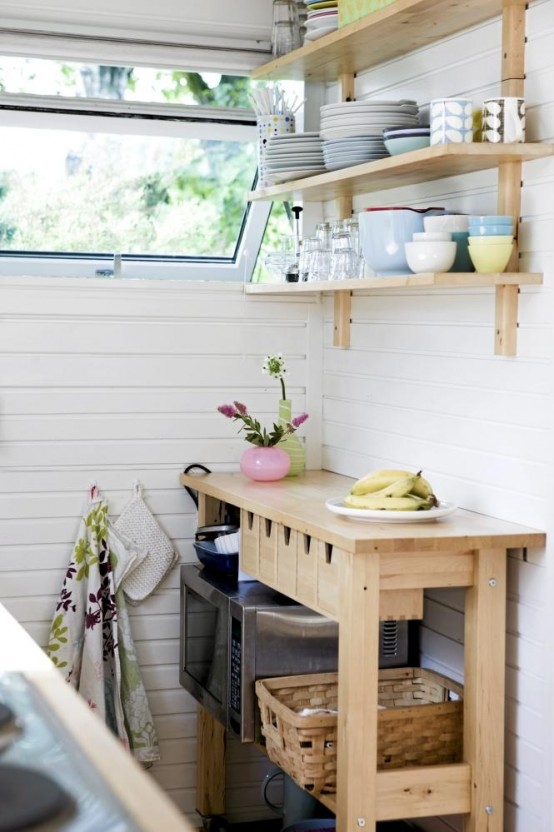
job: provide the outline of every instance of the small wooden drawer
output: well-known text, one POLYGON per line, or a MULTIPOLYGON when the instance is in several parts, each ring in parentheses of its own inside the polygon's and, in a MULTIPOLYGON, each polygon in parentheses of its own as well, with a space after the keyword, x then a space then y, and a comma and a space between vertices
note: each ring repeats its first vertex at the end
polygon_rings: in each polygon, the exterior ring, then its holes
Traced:
POLYGON ((259 534, 260 520, 259 516, 249 511, 243 509, 241 512, 241 533, 240 556, 240 569, 253 577, 259 578, 259 555, 260 551, 259 542, 259 534))
POLYGON ((318 609, 334 618, 338 617, 340 574, 341 559, 345 557, 345 553, 340 549, 322 541, 318 541, 318 550, 317 554, 318 566, 317 584, 318 602, 318 609))
POLYGON ((280 591, 289 596, 295 599, 297 592, 297 541, 300 536, 297 531, 286 526, 279 524, 277 528, 277 578, 280 591))
POLYGON ((297 544, 297 596, 300 602, 313 607, 317 601, 317 594, 318 540, 312 536, 299 532, 297 544))
POLYGON ((278 538, 279 524, 267 518, 262 518, 259 518, 259 574, 260 580, 267 583, 272 586, 276 586, 277 576, 277 542, 278 538))

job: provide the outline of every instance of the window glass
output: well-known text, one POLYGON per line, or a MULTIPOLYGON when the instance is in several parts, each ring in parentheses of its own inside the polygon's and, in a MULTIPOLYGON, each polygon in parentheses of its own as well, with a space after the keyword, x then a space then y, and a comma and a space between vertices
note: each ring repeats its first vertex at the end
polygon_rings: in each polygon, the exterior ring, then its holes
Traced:
POLYGON ((246 77, 227 75, 210 72, 203 73, 145 67, 111 66, 9 56, 0 56, 0 90, 5 93, 34 95, 110 99, 147 102, 177 102, 190 105, 212 105, 232 107, 249 107, 248 90, 256 84, 246 77))
POLYGON ((232 258, 235 254, 247 207, 246 194, 253 184, 257 165, 255 142, 163 136, 104 133, 84 126, 83 131, 22 127, 3 127, 2 132, 2 154, 0 158, 0 246, 4 251, 120 253, 138 255, 232 258))
MULTIPOLYGON (((275 209, 266 227, 269 204, 247 203, 247 194, 255 185, 257 165, 257 140, 255 118, 249 104, 249 92, 256 83, 245 77, 140 67, 118 67, 0 56, 0 133, 3 150, 0 165, 0 272, 18 259, 30 258, 34 269, 55 258, 107 259, 120 254, 123 262, 167 264, 188 267, 194 263, 238 264, 241 246, 250 253, 240 268, 225 273, 223 279, 248 279, 264 227, 269 246, 288 221, 283 205, 275 209), (245 242, 248 234, 259 237, 245 242)), ((206 279, 220 279, 212 269, 206 279)), ((257 277, 263 279, 263 256, 257 277)))

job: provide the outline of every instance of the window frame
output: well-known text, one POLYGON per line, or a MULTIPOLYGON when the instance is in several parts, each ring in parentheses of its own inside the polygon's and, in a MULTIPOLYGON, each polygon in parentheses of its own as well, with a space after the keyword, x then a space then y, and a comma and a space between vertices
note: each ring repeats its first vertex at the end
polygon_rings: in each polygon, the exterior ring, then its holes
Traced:
MULTIPOLYGON (((148 135, 182 135, 186 124, 186 134, 195 138, 213 138, 213 122, 217 122, 222 131, 219 135, 256 141, 256 115, 249 109, 208 107, 199 105, 157 104, 141 102, 3 93, 0 97, 0 125, 52 129, 54 117, 60 129, 82 130, 84 118, 88 127, 98 131, 148 135)), ((171 257, 148 255, 134 255, 121 258, 121 277, 185 280, 250 282, 271 208, 271 202, 248 202, 245 193, 245 212, 234 256, 229 258, 171 257)), ((85 277, 106 276, 114 266, 114 255, 87 253, 80 254, 31 252, 12 253, 5 251, 0 255, 0 276, 30 275, 35 276, 85 277)))

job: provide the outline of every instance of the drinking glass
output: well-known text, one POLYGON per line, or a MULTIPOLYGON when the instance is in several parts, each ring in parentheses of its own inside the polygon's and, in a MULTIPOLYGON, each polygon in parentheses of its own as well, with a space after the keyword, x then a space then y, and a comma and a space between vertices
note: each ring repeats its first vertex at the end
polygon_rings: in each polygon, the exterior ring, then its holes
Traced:
POLYGON ((314 255, 321 249, 321 245, 320 241, 316 236, 303 239, 302 243, 299 264, 299 277, 300 281, 307 281, 313 279, 312 275, 314 255))
POLYGON ((286 54, 301 46, 301 37, 297 5, 296 0, 273 0, 272 54, 275 58, 286 54))
POLYGON ((308 280, 313 281, 325 281, 330 279, 331 263, 331 253, 330 249, 326 249, 319 247, 312 255, 308 280))
POLYGON ((330 222, 321 222, 316 224, 316 236, 321 242, 322 248, 331 251, 332 224, 330 222))
POLYGON ((267 254, 264 261, 268 272, 274 281, 279 282, 284 281, 285 269, 285 254, 283 250, 275 250, 277 251, 272 251, 267 254))
POLYGON ((331 256, 331 280, 341 280, 359 277, 359 260, 358 256, 351 245, 350 235, 348 231, 342 231, 333 235, 333 248, 331 256))

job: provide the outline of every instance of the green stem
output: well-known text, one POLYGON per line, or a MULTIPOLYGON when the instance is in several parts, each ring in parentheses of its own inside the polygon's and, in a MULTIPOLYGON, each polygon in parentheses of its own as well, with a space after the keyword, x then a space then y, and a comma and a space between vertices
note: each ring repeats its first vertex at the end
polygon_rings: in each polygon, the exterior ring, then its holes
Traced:
POLYGON ((283 377, 280 377, 280 380, 282 392, 282 399, 284 400, 286 399, 285 386, 284 380, 283 377))

